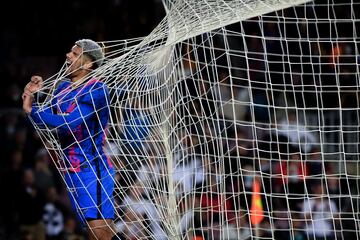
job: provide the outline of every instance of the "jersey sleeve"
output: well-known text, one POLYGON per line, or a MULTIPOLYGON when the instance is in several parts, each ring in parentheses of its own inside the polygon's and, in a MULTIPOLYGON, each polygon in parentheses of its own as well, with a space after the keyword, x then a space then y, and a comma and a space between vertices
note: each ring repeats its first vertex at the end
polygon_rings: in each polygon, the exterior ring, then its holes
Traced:
MULTIPOLYGON (((49 114, 56 113, 56 102, 57 96, 65 87, 66 89, 66 82, 63 82, 59 84, 59 85, 55 90, 52 98, 48 104, 42 108, 41 112, 47 113, 49 114)), ((30 114, 30 115, 32 119, 38 127, 42 128, 46 128, 46 123, 42 120, 40 116, 34 114, 35 112, 39 112, 40 107, 38 103, 33 103, 32 106, 32 114, 30 114)))
POLYGON ((30 116, 33 120, 38 126, 45 126, 51 129, 55 129, 68 130, 74 131, 77 127, 83 123, 95 113, 95 112, 100 110, 107 106, 108 96, 106 85, 102 84, 96 84, 84 89, 81 94, 78 95, 74 101, 75 105, 74 109, 70 113, 66 114, 54 114, 51 110, 51 108, 41 109, 35 105, 33 107, 30 116))
MULTIPOLYGON (((34 114, 34 113, 39 111, 40 108, 38 104, 37 103, 33 103, 32 108, 32 110, 30 114, 31 119, 32 119, 37 126, 41 129, 45 129, 46 127, 46 125, 44 121, 39 116, 34 114)), ((46 106, 46 107, 42 109, 42 112, 50 114, 52 114, 52 106, 46 106)))
POLYGON ((92 115, 93 109, 90 105, 78 103, 72 112, 66 115, 60 115, 52 113, 49 109, 40 110, 37 106, 33 106, 30 116, 33 120, 38 126, 45 126, 51 129, 59 128, 60 129, 73 131, 88 118, 92 115))

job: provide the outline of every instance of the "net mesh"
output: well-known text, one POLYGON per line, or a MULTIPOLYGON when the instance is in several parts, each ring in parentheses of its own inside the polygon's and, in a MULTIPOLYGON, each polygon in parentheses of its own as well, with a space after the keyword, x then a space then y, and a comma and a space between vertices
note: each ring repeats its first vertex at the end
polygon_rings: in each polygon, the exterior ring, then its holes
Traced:
MULTIPOLYGON (((97 131, 106 133, 105 150, 115 167, 115 191, 113 204, 115 209, 114 232, 119 239, 315 239, 359 239, 359 60, 359 22, 360 4, 356 1, 319 0, 314 2, 291 0, 226 0, 163 1, 167 11, 166 17, 150 35, 143 38, 118 41, 102 42, 106 55, 105 63, 89 75, 105 83, 109 91, 110 118, 108 128, 97 131)), ((66 147, 59 143, 60 125, 55 128, 34 124, 62 176, 68 170, 63 163, 66 158, 66 150, 74 145, 86 152, 74 133, 72 142, 66 147)), ((37 102, 42 110, 57 105, 52 100, 58 97, 54 92, 61 82, 67 81, 66 63, 61 71, 46 81, 38 96, 37 102)), ((98 112, 92 112, 93 116, 101 122, 98 112)), ((80 215, 86 211, 77 205, 80 215)), ((77 102, 79 94, 74 96, 72 101, 77 102)), ((78 87, 87 85, 86 79, 78 87)), ((68 186, 70 193, 77 191, 68 186)))

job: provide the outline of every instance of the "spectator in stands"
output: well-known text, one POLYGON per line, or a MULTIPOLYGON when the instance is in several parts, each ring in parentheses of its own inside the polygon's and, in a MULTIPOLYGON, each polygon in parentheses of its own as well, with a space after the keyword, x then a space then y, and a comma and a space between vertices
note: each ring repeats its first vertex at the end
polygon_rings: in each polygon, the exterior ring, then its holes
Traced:
POLYGON ((291 224, 289 220, 289 216, 288 209, 286 205, 278 206, 276 204, 276 208, 275 206, 276 211, 273 211, 273 215, 274 219, 276 219, 274 222, 274 236, 276 240, 288 240, 290 239, 289 235, 291 234, 290 231, 290 226, 291 224))
POLYGON ((328 193, 332 196, 331 200, 332 199, 340 211, 341 212, 346 212, 345 208, 346 209, 350 203, 349 204, 349 199, 346 197, 349 193, 349 189, 348 184, 351 185, 351 183, 346 181, 345 186, 341 187, 342 182, 341 179, 346 179, 338 175, 339 171, 337 168, 338 163, 329 162, 325 162, 325 172, 326 176, 327 188, 328 193))
POLYGON ((136 239, 150 239, 153 234, 153 232, 150 224, 151 224, 152 219, 144 212, 134 211, 130 208, 126 208, 124 214, 122 218, 122 222, 117 224, 118 229, 118 233, 117 237, 121 239, 129 240, 136 239))
POLYGON ((297 240, 304 240, 306 239, 304 227, 304 222, 303 217, 301 214, 297 213, 292 213, 290 216, 288 212, 285 208, 278 208, 276 212, 274 214, 275 220, 275 227, 276 231, 274 232, 274 236, 276 240, 290 240, 288 239, 297 240))
POLYGON ((33 236, 31 232, 27 230, 21 230, 20 233, 20 240, 36 240, 33 236))
POLYGON ((308 162, 309 170, 309 175, 312 176, 318 176, 323 173, 323 157, 320 148, 316 147, 314 144, 311 150, 311 151, 305 154, 307 162, 308 162))
POLYGON ((336 235, 334 230, 337 222, 338 216, 338 209, 335 202, 331 199, 327 197, 327 194, 325 190, 325 186, 322 180, 318 180, 312 184, 312 194, 307 196, 303 203, 302 212, 306 221, 306 228, 305 226, 307 236, 309 239, 320 240, 331 240, 335 239, 336 235))
POLYGON ((49 157, 47 150, 44 148, 40 148, 42 149, 39 149, 35 157, 35 165, 34 170, 35 184, 36 186, 39 190, 41 194, 46 195, 48 189, 54 186, 54 177, 49 167, 50 160, 49 157))
POLYGON ((46 200, 44 206, 42 218, 45 226, 47 238, 47 240, 60 240, 62 232, 63 232, 64 228, 64 221, 66 214, 66 209, 64 205, 60 202, 58 198, 58 194, 56 188, 52 187, 47 188, 46 200))
POLYGON ((188 194, 183 197, 182 196, 179 200, 179 204, 181 217, 179 224, 179 231, 184 236, 182 237, 191 239, 195 237, 196 236, 200 236, 204 233, 198 231, 197 229, 200 229, 202 225, 202 222, 200 222, 200 216, 199 212, 202 211, 201 206, 199 194, 193 193, 195 194, 188 194))
MULTIPOLYGON (((202 217, 206 222, 207 224, 211 224, 212 227, 219 227, 219 224, 223 221, 227 222, 234 218, 234 205, 232 201, 234 199, 227 198, 226 193, 220 191, 220 183, 215 173, 209 173, 207 176, 207 180, 204 186, 207 186, 203 190, 200 197, 200 201, 202 213, 202 217)), ((216 229, 209 229, 208 236, 212 239, 218 239, 220 232, 216 229)))
POLYGON ((293 231, 289 233, 291 234, 288 239, 292 237, 290 236, 293 235, 293 239, 296 240, 304 240, 306 237, 305 231, 304 226, 305 228, 305 223, 301 214, 302 213, 294 213, 290 216, 292 217, 290 230, 292 230, 293 231))
MULTIPOLYGON (((19 202, 21 199, 21 195, 23 188, 23 153, 19 150, 15 150, 11 152, 9 157, 2 157, 2 162, 3 166, 0 170, 0 189, 5 193, 0 198, 0 232, 2 227, 4 228, 5 236, 11 236, 16 234, 18 228, 19 202)), ((6 237, 3 238, 6 239, 6 237)))
POLYGON ((286 119, 280 120, 278 127, 276 130, 277 134, 285 136, 288 138, 290 144, 297 146, 300 144, 301 148, 302 151, 306 153, 311 151, 312 149, 312 145, 318 142, 319 141, 316 136, 313 132, 309 131, 304 123, 300 120, 298 115, 294 112, 289 112, 286 119))
POLYGON ((39 195, 39 191, 34 184, 34 175, 33 170, 29 169, 24 171, 23 180, 23 187, 20 192, 19 199, 15 199, 17 202, 17 206, 19 209, 19 213, 20 231, 27 231, 31 234, 34 239, 39 240, 45 240, 45 230, 44 226, 42 222, 42 217, 43 201, 39 195))
POLYGON ((150 235, 154 236, 157 239, 167 239, 166 233, 164 231, 161 226, 160 214, 152 201, 146 199, 151 197, 145 192, 145 188, 142 182, 137 181, 136 183, 131 186, 127 194, 124 199, 120 205, 123 209, 122 210, 124 213, 124 218, 115 223, 117 231, 122 235, 131 234, 135 235, 132 237, 150 237, 150 235))
POLYGON ((244 240, 251 239, 252 233, 248 220, 248 216, 246 215, 247 211, 243 209, 238 210, 240 211, 235 211, 234 218, 229 220, 226 224, 222 229, 222 236, 221 234, 223 240, 237 240, 239 239, 244 240))
POLYGON ((304 194, 306 186, 305 185, 305 181, 309 171, 307 164, 302 158, 300 152, 295 148, 290 151, 287 159, 281 159, 279 163, 275 167, 274 173, 278 175, 274 179, 274 187, 276 192, 288 194, 291 197, 287 200, 291 210, 299 210, 299 204, 301 201, 301 196, 304 194))
POLYGON ((78 229, 77 224, 76 218, 74 216, 70 215, 71 216, 66 217, 64 225, 64 230, 61 236, 62 238, 60 239, 65 240, 85 240, 84 234, 79 233, 78 229))
POLYGON ((219 72, 218 80, 214 82, 218 82, 212 90, 215 95, 214 97, 218 104, 220 104, 224 117, 232 121, 236 120, 237 121, 244 120, 246 115, 249 110, 250 103, 249 88, 245 87, 242 87, 235 83, 236 80, 232 78, 229 74, 228 70, 223 70, 219 72))
POLYGON ((124 165, 131 171, 140 169, 142 157, 140 157, 145 155, 147 138, 149 136, 151 128, 150 127, 150 120, 149 118, 150 114, 143 108, 140 100, 134 100, 131 104, 127 105, 119 116, 121 118, 122 126, 120 130, 122 133, 120 136, 122 142, 122 146, 121 151, 123 155, 127 156, 124 160, 124 165))

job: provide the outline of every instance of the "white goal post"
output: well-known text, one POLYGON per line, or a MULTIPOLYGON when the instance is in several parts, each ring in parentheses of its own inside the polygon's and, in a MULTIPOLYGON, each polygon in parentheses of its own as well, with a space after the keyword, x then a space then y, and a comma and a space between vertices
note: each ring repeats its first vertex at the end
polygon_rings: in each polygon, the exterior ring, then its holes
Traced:
MULTIPOLYGON (((113 202, 115 210, 114 233, 117 239, 287 239, 360 239, 359 213, 360 209, 359 174, 359 116, 360 22, 360 2, 351 0, 169 0, 163 2, 167 12, 166 17, 151 34, 143 38, 118 41, 102 42, 106 53, 105 63, 90 75, 105 83, 109 90, 110 119, 105 142, 106 150, 116 170, 113 202)), ((48 150, 52 152, 54 162, 63 175, 64 146, 59 143, 57 131, 34 125, 48 150)), ((38 101, 40 107, 48 107, 54 97, 52 90, 67 75, 63 68, 59 73, 46 81, 40 95, 47 95, 46 100, 38 101)))

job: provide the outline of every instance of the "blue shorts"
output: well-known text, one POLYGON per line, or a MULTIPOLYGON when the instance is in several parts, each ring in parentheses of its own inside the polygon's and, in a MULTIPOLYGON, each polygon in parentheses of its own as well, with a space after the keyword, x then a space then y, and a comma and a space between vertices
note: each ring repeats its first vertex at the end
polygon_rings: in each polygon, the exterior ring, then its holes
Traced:
POLYGON ((74 210, 76 210, 79 219, 84 225, 86 221, 97 219, 114 219, 114 199, 113 195, 114 189, 114 169, 112 168, 99 170, 94 167, 91 169, 82 170, 79 172, 67 172, 65 175, 65 180, 68 187, 70 201, 74 210))

